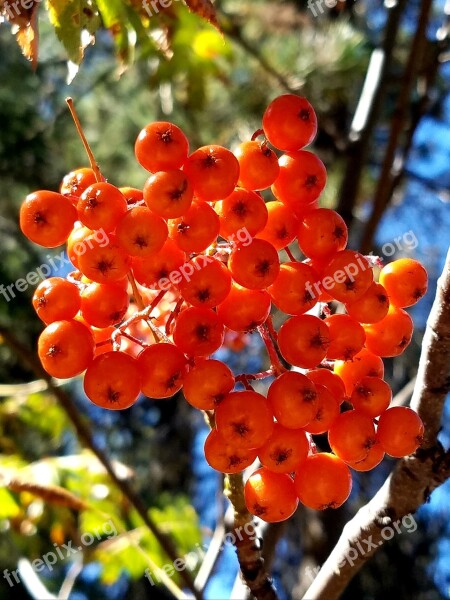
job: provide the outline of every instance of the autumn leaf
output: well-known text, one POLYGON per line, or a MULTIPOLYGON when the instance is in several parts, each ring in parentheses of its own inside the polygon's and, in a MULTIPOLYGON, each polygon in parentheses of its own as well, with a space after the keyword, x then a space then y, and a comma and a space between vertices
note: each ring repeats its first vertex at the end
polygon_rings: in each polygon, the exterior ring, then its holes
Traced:
POLYGON ((217 29, 221 31, 217 16, 216 10, 211 0, 185 0, 185 2, 190 11, 196 14, 210 23, 217 29))
POLYGON ((0 12, 11 24, 18 44, 24 56, 32 62, 33 69, 36 69, 38 58, 38 44, 39 40, 38 23, 38 8, 41 0, 32 1, 30 8, 24 8, 18 3, 9 4, 3 0, 0 4, 0 12))

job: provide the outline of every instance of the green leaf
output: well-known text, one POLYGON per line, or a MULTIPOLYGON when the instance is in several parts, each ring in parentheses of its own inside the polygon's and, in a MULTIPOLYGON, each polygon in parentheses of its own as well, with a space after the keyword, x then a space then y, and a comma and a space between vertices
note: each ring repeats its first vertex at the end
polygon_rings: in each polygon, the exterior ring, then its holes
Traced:
POLYGON ((5 519, 17 517, 20 513, 20 509, 19 506, 6 488, 0 488, 0 519, 5 519))
POLYGON ((97 6, 102 18, 105 27, 111 28, 119 24, 125 23, 126 19, 126 9, 122 0, 96 0, 97 6))
POLYGON ((55 28, 55 32, 62 43, 67 53, 69 60, 77 64, 81 63, 83 57, 84 51, 81 40, 81 34, 83 26, 82 0, 47 0, 48 9, 50 21, 55 28))

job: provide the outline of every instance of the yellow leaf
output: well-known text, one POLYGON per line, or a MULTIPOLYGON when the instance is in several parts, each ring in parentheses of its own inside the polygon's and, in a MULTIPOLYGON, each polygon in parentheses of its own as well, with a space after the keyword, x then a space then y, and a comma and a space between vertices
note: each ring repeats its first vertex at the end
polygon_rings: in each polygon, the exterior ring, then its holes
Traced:
POLYGON ((21 8, 17 9, 18 2, 12 5, 17 8, 14 12, 8 3, 2 3, 1 9, 4 15, 13 27, 13 31, 16 36, 16 40, 24 56, 32 62, 33 69, 37 67, 39 34, 38 29, 38 8, 41 0, 34 0, 30 8, 21 8))

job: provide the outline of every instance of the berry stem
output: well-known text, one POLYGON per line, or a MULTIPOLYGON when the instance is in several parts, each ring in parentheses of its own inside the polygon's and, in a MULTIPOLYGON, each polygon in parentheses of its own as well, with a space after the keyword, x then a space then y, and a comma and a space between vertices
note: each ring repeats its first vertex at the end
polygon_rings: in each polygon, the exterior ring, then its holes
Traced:
POLYGON ((271 363, 271 369, 275 377, 279 376, 283 373, 287 371, 281 362, 279 357, 273 340, 270 335, 269 330, 265 323, 257 328, 266 346, 269 356, 271 363))
POLYGON ((139 311, 143 311, 146 307, 146 306, 139 291, 133 274, 131 270, 127 276, 133 291, 133 296, 138 307, 139 311))
POLYGON ((98 183, 104 180, 99 167, 85 135, 79 118, 74 105, 73 99, 69 96, 66 101, 77 130, 89 159, 90 164, 95 176, 98 183))
POLYGON ((253 134, 251 138, 251 141, 255 141, 260 135, 265 135, 263 129, 257 129, 253 134))
POLYGON ((284 246, 284 251, 285 251, 289 258, 292 262, 299 262, 295 257, 287 245, 285 248, 284 246))
POLYGON ((166 335, 169 336, 171 332, 170 329, 171 326, 173 321, 175 320, 179 313, 183 304, 184 300, 181 296, 177 302, 168 319, 166 323, 165 330, 166 335))

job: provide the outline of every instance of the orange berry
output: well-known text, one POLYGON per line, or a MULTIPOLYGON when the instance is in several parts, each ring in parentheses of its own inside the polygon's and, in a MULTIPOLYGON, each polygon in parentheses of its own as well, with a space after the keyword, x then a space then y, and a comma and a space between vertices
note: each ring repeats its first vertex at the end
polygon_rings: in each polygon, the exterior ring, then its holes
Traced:
POLYGON ((384 451, 391 456, 399 458, 406 456, 412 453, 419 447, 423 440, 424 426, 421 418, 415 411, 408 407, 392 407, 383 412, 379 419, 377 431, 377 437, 380 444, 384 451))
POLYGON ((345 387, 341 378, 330 370, 325 368, 317 368, 306 372, 305 375, 316 384, 322 385, 328 389, 340 405, 345 399, 345 387))
POLYGON ((346 464, 338 457, 330 453, 319 453, 310 456, 303 462, 294 479, 294 484, 296 492, 300 500, 305 506, 317 510, 323 510, 329 508, 337 508, 345 502, 350 494, 352 486, 352 480, 350 471, 346 464))
POLYGON ((215 312, 211 309, 195 307, 191 307, 184 310, 177 316, 173 333, 173 338, 175 343, 183 352, 189 356, 209 356, 219 348, 223 342, 224 328, 215 312))
POLYGON ((392 357, 402 354, 411 341, 413 332, 413 322, 410 316, 404 310, 393 305, 391 305, 386 317, 377 323, 364 325, 366 336, 366 347, 375 354, 385 357, 392 357))
POLYGON ((363 460, 367 455, 369 451, 376 443, 376 436, 375 429, 372 418, 358 411, 351 410, 338 415, 333 422, 328 433, 328 441, 334 453, 345 461, 356 461, 363 460))
POLYGON ((142 381, 141 388, 143 393, 148 397, 157 399, 168 398, 172 396, 181 389, 183 383, 183 379, 187 371, 187 361, 184 355, 175 345, 168 343, 157 343, 146 348, 137 356, 137 362, 142 381))
POLYGON ((315 137, 317 132, 317 118, 314 110, 311 104, 305 98, 292 94, 284 94, 274 99, 267 108, 263 116, 263 128, 266 136, 272 145, 281 150, 288 152, 298 150, 311 143, 315 137))
POLYGON ((381 463, 385 455, 384 451, 380 444, 376 444, 370 448, 365 458, 361 460, 357 461, 346 461, 346 464, 352 469, 356 471, 362 472, 366 472, 371 470, 381 463))
POLYGON ((400 308, 404 308, 414 305, 425 295, 428 285, 428 276, 426 270, 421 263, 413 259, 407 258, 401 258, 383 267, 381 271, 379 281, 385 288, 389 298, 390 303, 400 308))
POLYGON ((180 170, 158 171, 148 178, 144 186, 143 194, 145 202, 150 210, 156 214, 166 219, 181 217, 190 208, 193 197, 193 188, 188 178, 184 172, 180 170))
POLYGON ((355 301, 350 302, 345 305, 348 314, 361 323, 375 323, 380 321, 387 315, 389 308, 389 299, 385 288, 379 283, 373 282, 364 294, 355 301))
POLYGON ((365 348, 364 348, 349 361, 344 361, 336 360, 334 366, 334 372, 341 378, 344 383, 347 395, 350 397, 356 384, 365 376, 371 376, 383 378, 384 374, 384 367, 382 359, 365 348))
POLYGON ((333 258, 325 268, 323 272, 322 286, 327 291, 337 300, 341 302, 353 302, 361 297, 368 289, 373 281, 373 272, 368 261, 364 256, 357 252, 352 250, 344 250, 335 254, 333 258))
POLYGON ((167 225, 163 218, 158 215, 153 213, 146 206, 136 206, 125 214, 118 224, 116 230, 117 240, 124 250, 131 256, 147 257, 161 249, 168 237, 168 230, 167 225))
POLYGON ((84 389, 87 396, 95 405, 112 410, 122 410, 128 408, 134 404, 138 398, 140 391, 140 372, 136 360, 131 356, 123 352, 111 351, 97 356, 87 370, 84 379, 84 389))
POLYGON ((189 404, 200 410, 214 410, 226 396, 234 388, 235 380, 232 372, 227 365, 220 361, 212 359, 198 361, 195 365, 184 378, 183 385, 183 391, 185 398, 189 404))
POLYGON ((217 431, 227 444, 232 444, 237 448, 248 449, 253 448, 260 448, 272 434, 274 427, 273 414, 267 399, 258 392, 246 391, 231 392, 217 406, 215 414, 217 431))
POLYGON ((87 227, 91 229, 102 229, 107 232, 113 231, 121 219, 127 212, 127 203, 126 199, 117 187, 105 182, 99 182, 88 187, 82 194, 77 203, 77 207, 78 219, 87 227))
POLYGON ((304 375, 300 373, 292 371, 288 371, 279 377, 270 385, 267 397, 278 423, 287 428, 296 430, 305 427, 314 417, 317 411, 317 392, 315 384, 304 375))
POLYGON ((329 430, 335 420, 339 415, 340 407, 340 403, 331 393, 328 388, 320 384, 315 384, 317 396, 315 414, 308 424, 304 426, 304 430, 314 435, 322 434, 329 430))
POLYGON ((152 122, 142 129, 137 138, 135 145, 135 154, 138 161, 144 168, 151 172, 161 171, 180 168, 188 156, 189 146, 189 142, 182 130, 175 125, 169 122, 152 122))
POLYGON ((93 361, 95 346, 94 338, 88 327, 75 320, 62 320, 54 322, 47 326, 41 334, 38 341, 38 354, 44 369, 53 377, 64 379, 73 377, 83 372, 93 361))
POLYGON ((221 146, 215 145, 210 145, 199 148, 189 156, 184 164, 183 169, 185 171, 192 183, 196 197, 200 200, 207 201, 214 201, 229 196, 232 192, 237 184, 239 176, 239 164, 237 158, 227 149, 221 146))
POLYGON ((189 209, 185 212, 183 216, 176 219, 169 220, 169 237, 184 251, 190 253, 197 253, 203 251, 214 242, 219 234, 220 222, 219 218, 214 210, 209 204, 202 202, 193 202, 189 209))
POLYGON ((307 151, 302 150, 282 155, 279 160, 280 170, 279 175, 272 186, 272 192, 277 199, 283 202, 295 212, 302 212, 318 199, 325 186, 326 180, 326 170, 321 160, 315 155, 307 151))
POLYGON ((258 238, 263 239, 269 242, 278 250, 282 249, 292 243, 297 234, 298 224, 298 220, 288 206, 278 201, 266 202, 266 208, 268 212, 268 216, 267 223, 264 228, 257 235, 258 238))
POLYGON ((280 263, 277 251, 270 243, 260 239, 253 239, 252 243, 248 245, 238 244, 234 247, 230 255, 228 265, 234 280, 240 285, 249 289, 260 290, 269 286, 275 281, 280 269, 280 263))
POLYGON ((56 277, 52 277, 41 282, 34 292, 32 303, 40 319, 47 325, 55 321, 64 320, 69 320, 75 317, 80 308, 80 293, 78 287, 73 283, 63 278, 56 277))
POLYGON ((232 193, 223 200, 216 203, 214 208, 219 216, 220 222, 220 235, 226 239, 234 239, 237 232, 242 229, 246 229, 249 235, 253 237, 265 227, 268 219, 268 212, 264 201, 261 196, 254 192, 241 188, 236 188, 232 193))
POLYGON ((129 307, 129 296, 127 290, 119 285, 110 284, 90 283, 83 291, 81 295, 81 312, 84 318, 89 324, 98 328, 103 328, 120 323, 124 317, 129 307))
POLYGON ((267 289, 275 306, 286 314, 295 315, 303 314, 315 306, 317 300, 308 288, 312 288, 318 281, 318 276, 315 272, 309 265, 298 262, 288 262, 281 265, 279 273, 273 284, 267 289))
POLYGON ((91 185, 97 182, 96 176, 94 172, 91 168, 78 168, 65 175, 60 186, 60 192, 62 195, 69 196, 71 201, 76 203, 77 200, 85 190, 91 185))
POLYGON ((356 411, 363 413, 372 418, 377 417, 388 408, 392 398, 392 391, 389 385, 382 379, 377 377, 365 376, 357 383, 350 397, 350 401, 356 411))
POLYGON ((84 254, 79 255, 77 261, 81 272, 91 280, 100 283, 108 283, 123 279, 127 274, 130 268, 131 262, 130 258, 118 243, 116 238, 113 234, 109 234, 108 240, 99 240, 95 233, 86 237, 83 242, 84 254))
POLYGON ((132 271, 138 283, 147 288, 166 289, 180 282, 182 276, 179 269, 185 264, 186 258, 186 254, 169 238, 160 251, 144 258, 134 257, 132 261, 132 271))
POLYGON ((209 308, 213 308, 226 299, 230 291, 232 278, 230 273, 224 264, 218 260, 214 258, 202 255, 198 255, 189 262, 185 264, 183 268, 186 273, 192 273, 188 279, 184 277, 178 285, 178 288, 185 301, 195 306, 209 308))
POLYGON ((240 186, 249 190, 262 190, 271 186, 279 174, 278 158, 274 151, 270 149, 266 143, 257 141, 247 141, 240 144, 236 150, 235 155, 238 160, 240 169, 239 182, 240 186))
POLYGON ((312 368, 317 366, 325 358, 330 341, 330 337, 328 328, 324 322, 316 316, 310 315, 300 315, 289 318, 281 327, 278 336, 278 342, 280 353, 287 362, 293 365, 304 368, 312 368))
POLYGON ((55 192, 42 190, 28 195, 20 208, 20 227, 23 234, 30 240, 39 245, 48 248, 58 247, 66 242, 73 228, 77 217, 77 213, 75 208, 67 197, 55 192))
POLYGON ((324 322, 329 329, 330 341, 327 352, 327 358, 332 359, 349 360, 363 348, 366 335, 364 329, 360 323, 348 315, 340 314, 335 314, 326 318, 324 322))
POLYGON ((288 429, 277 423, 275 423, 273 432, 266 442, 258 449, 258 457, 263 466, 271 471, 281 473, 287 473, 294 472, 305 459, 308 455, 309 449, 309 441, 306 434, 303 430, 288 429))
POLYGON ((233 282, 230 291, 228 295, 217 308, 217 314, 219 318, 226 327, 236 332, 245 331, 251 331, 265 322, 270 313, 271 303, 269 294, 263 290, 251 290, 243 287, 233 282))
POLYGON ((220 472, 225 473, 237 473, 241 472, 252 464, 255 460, 257 456, 257 449, 249 449, 235 448, 233 444, 228 444, 220 435, 216 429, 212 429, 205 441, 204 450, 206 460, 211 467, 220 472))
POLYGON ((301 250, 305 256, 321 260, 326 260, 332 257, 336 252, 344 250, 347 244, 348 236, 348 231, 345 222, 342 218, 336 211, 325 208, 318 208, 307 213, 300 222, 298 233, 298 242, 301 250))
POLYGON ((247 481, 244 488, 245 503, 249 512, 254 515, 267 522, 280 522, 286 520, 293 515, 298 505, 298 500, 295 490, 293 481, 289 475, 282 473, 275 473, 263 467, 254 472, 247 481))

